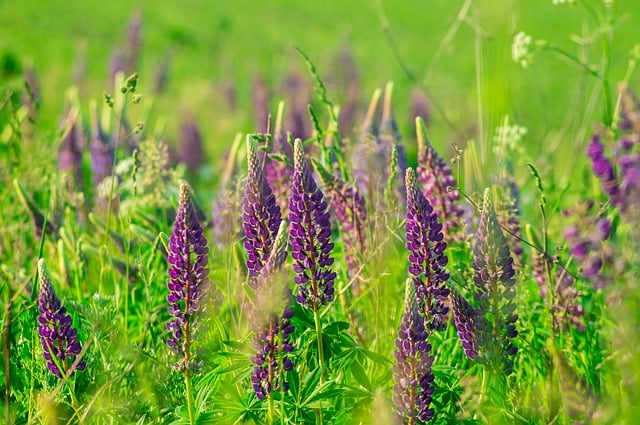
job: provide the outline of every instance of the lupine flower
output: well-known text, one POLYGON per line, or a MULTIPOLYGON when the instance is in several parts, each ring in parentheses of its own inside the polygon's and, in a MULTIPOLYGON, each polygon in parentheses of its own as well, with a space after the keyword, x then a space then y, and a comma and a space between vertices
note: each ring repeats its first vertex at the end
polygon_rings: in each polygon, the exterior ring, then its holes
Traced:
POLYGON ((193 342, 197 316, 203 309, 202 300, 203 294, 208 285, 208 252, 207 241, 197 217, 197 212, 192 202, 187 183, 181 183, 179 205, 169 244, 169 266, 168 273, 170 277, 168 284, 169 294, 167 298, 169 314, 174 317, 166 325, 171 334, 167 341, 169 348, 176 354, 182 357, 177 366, 181 370, 187 370, 193 367, 191 347, 193 342))
POLYGON ((346 183, 330 173, 320 164, 314 161, 314 165, 320 177, 340 227, 340 232, 345 244, 346 257, 349 274, 354 275, 358 269, 359 263, 356 253, 362 254, 366 249, 367 244, 366 233, 367 216, 365 200, 356 187, 346 183))
POLYGON ((247 252, 247 266, 251 283, 255 284, 255 279, 260 273, 273 249, 273 245, 282 220, 280 209, 276 203, 276 199, 264 175, 261 163, 252 136, 248 135, 247 142, 248 174, 242 204, 242 224, 245 236, 244 246, 247 252))
POLYGON ((355 183, 361 193, 375 205, 377 203, 379 196, 383 192, 386 182, 384 174, 379 171, 384 170, 388 163, 386 163, 383 154, 379 149, 377 113, 379 108, 381 94, 381 90, 377 88, 372 98, 362 125, 357 144, 353 147, 352 158, 353 172, 355 183))
POLYGON ((414 130, 417 134, 416 118, 420 117, 426 125, 429 123, 430 115, 430 104, 428 98, 424 92, 418 89, 414 89, 412 93, 410 102, 411 108, 411 115, 410 113, 411 124, 415 126, 414 130))
POLYGON ((381 150, 385 163, 385 171, 384 175, 390 188, 394 189, 396 193, 396 200, 401 200, 400 204, 404 204, 405 196, 405 188, 402 183, 402 179, 405 174, 407 167, 406 153, 401 142, 401 136, 395 118, 392 101, 393 85, 390 81, 385 88, 384 100, 381 114, 379 130, 379 149, 381 150), (393 179, 395 175, 397 180, 393 179))
POLYGON ((519 189, 515 181, 512 176, 504 176, 501 180, 501 195, 496 210, 498 221, 502 228, 510 232, 505 232, 505 236, 510 249, 514 256, 514 260, 519 268, 522 263, 523 248, 520 238, 520 210, 519 206, 520 200, 519 189))
POLYGON ((269 108, 269 91, 266 83, 261 75, 257 75, 253 78, 252 85, 252 106, 255 124, 255 129, 257 133, 266 133, 268 128, 269 108))
POLYGON ((97 112, 97 106, 95 102, 91 104, 92 139, 90 144, 91 158, 92 182, 96 185, 100 184, 106 178, 112 176, 114 161, 114 147, 108 135, 103 130, 100 124, 97 112))
POLYGON ((475 308, 458 292, 452 292, 452 305, 455 324, 457 330, 457 334, 463 348, 465 355, 470 359, 475 359, 478 353, 478 334, 481 330, 483 325, 483 320, 481 312, 475 308))
POLYGON ((412 277, 416 290, 417 297, 426 317, 429 326, 433 329, 443 330, 446 326, 446 316, 449 310, 445 303, 449 293, 446 284, 449 276, 444 269, 448 261, 445 251, 447 244, 443 241, 442 224, 438 222, 438 216, 422 193, 419 189, 414 170, 408 167, 406 174, 407 208, 405 229, 407 241, 406 245, 409 252, 409 273, 412 277))
POLYGON ((298 138, 305 140, 312 136, 312 125, 308 113, 308 105, 312 103, 312 90, 308 82, 297 73, 292 73, 287 76, 283 82, 282 92, 285 93, 285 97, 289 106, 289 111, 285 117, 285 127, 287 131, 291 133, 294 138, 298 138))
POLYGON ((287 286, 285 290, 285 299, 284 312, 278 316, 274 311, 281 311, 278 302, 282 294, 276 293, 281 289, 274 280, 278 277, 278 272, 286 259, 288 242, 286 222, 281 222, 276 236, 266 235, 271 239, 269 256, 259 271, 256 298, 254 312, 254 321, 256 325, 256 337, 252 340, 257 352, 252 359, 255 365, 251 379, 254 391, 259 399, 266 397, 273 391, 280 389, 286 392, 288 388, 288 384, 281 375, 283 371, 290 371, 293 367, 293 363, 289 357, 294 348, 290 340, 290 336, 294 329, 290 322, 293 312, 288 301, 292 297, 287 286))
POLYGON ((63 121, 63 132, 62 141, 58 153, 58 170, 69 173, 73 182, 77 187, 81 186, 82 180, 82 172, 81 168, 82 158, 82 148, 81 131, 78 122, 78 117, 79 111, 75 108, 70 108, 63 121))
POLYGON ((138 65, 138 60, 140 55, 141 43, 141 39, 142 19, 141 15, 138 11, 130 19, 127 30, 127 47, 126 45, 127 56, 125 69, 129 73, 135 72, 138 65))
MULTIPOLYGON (((570 323, 580 332, 584 331, 585 327, 583 321, 584 310, 579 301, 580 293, 576 287, 576 283, 574 279, 564 266, 554 264, 555 260, 547 253, 536 250, 532 253, 533 261, 533 266, 532 273, 539 288, 539 293, 544 300, 552 300, 555 302, 551 306, 552 317, 556 325, 561 325, 565 330, 570 323), (552 273, 552 281, 549 283, 549 274, 555 266, 555 273, 552 273)), ((531 226, 527 225, 527 235, 530 241, 534 241, 537 246, 541 245, 531 226)))
POLYGON ((495 371, 501 370, 507 375, 511 373, 513 368, 513 358, 517 352, 517 347, 513 344, 512 340, 517 334, 515 323, 518 317, 515 313, 515 283, 513 262, 506 239, 499 225, 491 199, 489 189, 486 188, 480 221, 476 235, 476 241, 473 248, 473 266, 475 273, 474 279, 479 310, 487 323, 477 337, 479 349, 478 358, 481 363, 487 364, 495 371))
POLYGON ((213 230, 214 243, 221 249, 242 237, 242 230, 241 221, 237 211, 242 208, 241 195, 241 188, 237 177, 236 164, 236 159, 238 151, 242 141, 241 137, 237 136, 225 157, 220 185, 218 192, 212 207, 211 221, 213 230))
POLYGON ((180 162, 186 165, 188 170, 192 173, 196 172, 202 164, 204 160, 203 142, 201 133, 197 125, 193 120, 187 119, 182 122, 180 129, 180 137, 178 145, 178 158, 180 162))
POLYGON ((397 413, 402 419, 405 424, 413 425, 425 423, 433 417, 434 411, 430 406, 434 389, 433 384, 434 376, 431 369, 434 357, 430 355, 431 347, 427 340, 429 335, 423 318, 420 313, 419 301, 416 296, 414 284, 409 279, 406 286, 404 311, 395 343, 395 358, 396 362, 393 367, 393 376, 395 384, 393 400, 395 404, 397 413))
POLYGON ((604 146, 600 139, 597 135, 593 136, 588 148, 588 155, 591 160, 593 171, 600 181, 603 190, 610 198, 612 203, 624 211, 626 207, 620 194, 619 183, 617 179, 613 164, 604 154, 604 146))
POLYGON ((264 160, 265 166, 264 172, 269 185, 272 188, 282 214, 285 215, 288 211, 288 201, 290 197, 293 174, 293 170, 290 164, 293 163, 293 150, 288 137, 283 128, 284 116, 284 103, 280 103, 272 135, 273 145, 269 146, 268 152, 282 154, 284 160, 277 160, 268 155, 264 160))
POLYGON ((610 237, 612 230, 612 226, 609 218, 592 214, 593 202, 589 202, 585 204, 580 204, 570 210, 564 211, 565 216, 571 215, 575 217, 576 224, 570 226, 565 229, 564 234, 571 253, 575 258, 580 267, 581 274, 592 282, 595 288, 601 289, 606 286, 607 280, 602 270, 605 265, 613 263, 612 253, 605 243, 610 237))
POLYGON ((337 274, 330 269, 334 261, 331 255, 333 244, 330 240, 331 236, 330 217, 327 204, 321 191, 317 186, 312 176, 310 166, 306 160, 302 140, 296 139, 294 146, 294 172, 291 196, 289 202, 290 240, 293 262, 293 268, 296 274, 295 281, 298 287, 298 294, 296 298, 299 303, 315 312, 323 305, 333 300, 334 296, 334 280, 337 274))
POLYGON ((463 214, 463 210, 459 202, 458 185, 449 166, 438 154, 429 142, 423 120, 418 117, 416 122, 418 145, 418 166, 416 170, 418 176, 418 180, 422 186, 422 192, 442 220, 443 232, 447 238, 458 239, 463 214))
POLYGON ((72 327, 72 318, 67 312, 66 308, 62 306, 60 299, 56 295, 46 269, 44 259, 39 259, 38 264, 39 283, 38 326, 38 332, 43 350, 43 355, 49 370, 56 376, 61 379, 74 374, 76 370, 84 370, 86 366, 85 361, 78 361, 77 356, 82 352, 82 347, 77 338, 77 330, 72 327))
POLYGON ((339 123, 338 127, 343 134, 350 134, 353 130, 355 113, 358 105, 360 80, 359 73, 353 56, 349 48, 345 47, 340 51, 339 62, 337 66, 338 73, 335 77, 340 78, 344 76, 342 84, 343 89, 347 96, 344 105, 340 106, 339 123))
POLYGON ((294 313, 292 309, 286 309, 281 319, 274 316, 269 318, 267 327, 257 335, 253 342, 257 352, 252 359, 255 365, 251 379, 253 389, 258 399, 262 399, 268 396, 272 391, 280 389, 285 392, 288 391, 289 383, 282 380, 281 371, 290 371, 293 367, 293 362, 285 355, 291 352, 294 348, 290 341, 290 336, 294 329, 290 322, 290 320, 294 313), (280 382, 283 382, 281 387, 280 382))

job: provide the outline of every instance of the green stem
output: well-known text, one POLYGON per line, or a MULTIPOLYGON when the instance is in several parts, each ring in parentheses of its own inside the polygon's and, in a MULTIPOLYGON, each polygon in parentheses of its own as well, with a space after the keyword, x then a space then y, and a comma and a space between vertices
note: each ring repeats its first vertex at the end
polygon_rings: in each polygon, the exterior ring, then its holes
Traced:
POLYGON ((273 425, 274 423, 273 398, 272 399, 270 392, 267 396, 268 400, 268 404, 267 421, 269 425, 273 425))
MULTIPOLYGON (((314 312, 315 326, 316 330, 318 347, 318 360, 321 371, 320 378, 320 385, 322 385, 324 381, 325 370, 324 359, 324 354, 322 338, 322 330, 318 308, 314 308, 314 312)), ((318 413, 318 424, 323 425, 322 405, 319 406, 318 413)))
POLYGON ((325 373, 324 356, 322 337, 322 330, 320 320, 320 315, 317 309, 315 309, 314 312, 315 325, 317 338, 318 352, 318 358, 319 366, 321 370, 320 383, 322 384, 325 373))
POLYGON ((187 405, 189 417, 189 425, 195 425, 196 421, 195 420, 195 414, 193 392, 193 386, 190 372, 186 371, 184 374, 185 378, 186 392, 187 405))
POLYGON ((572 62, 582 69, 587 73, 592 76, 598 79, 602 80, 603 76, 597 71, 593 69, 583 62, 577 57, 554 45, 550 44, 543 46, 543 48, 552 51, 565 58, 572 62))

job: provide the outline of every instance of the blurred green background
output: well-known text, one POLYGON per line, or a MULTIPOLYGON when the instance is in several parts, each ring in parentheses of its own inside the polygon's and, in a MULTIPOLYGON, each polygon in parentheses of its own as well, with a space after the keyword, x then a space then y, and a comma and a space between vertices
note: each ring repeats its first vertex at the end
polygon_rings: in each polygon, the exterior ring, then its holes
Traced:
MULTIPOLYGON (((373 90, 391 79, 395 83, 394 98, 400 130, 410 140, 409 98, 418 84, 407 75, 407 69, 426 90, 432 105, 430 129, 435 146, 446 151, 452 141, 463 145, 469 139, 489 141, 505 113, 511 115, 511 121, 528 128, 528 152, 535 160, 559 149, 565 156, 583 150, 594 123, 603 119, 600 84, 564 58, 550 52, 538 52, 529 68, 522 68, 511 59, 511 45, 514 35, 523 30, 535 40, 549 40, 597 68, 602 60, 603 48, 597 22, 583 5, 552 5, 552 0, 426 1, 377 1, 353 0, 342 2, 276 0, 264 2, 247 1, 150 1, 74 2, 51 0, 45 2, 25 1, 0 1, 0 49, 3 59, 3 86, 18 78, 6 69, 14 62, 20 67, 35 66, 42 88, 41 131, 54 131, 64 110, 65 89, 79 83, 83 106, 109 89, 109 60, 114 51, 125 47, 129 22, 137 13, 141 18, 140 92, 148 95, 158 69, 164 61, 170 66, 167 91, 154 102, 157 113, 166 119, 166 139, 176 140, 182 115, 194 114, 206 137, 208 159, 215 160, 237 132, 254 130, 251 106, 252 79, 262 74, 272 89, 272 106, 279 99, 278 92, 287 73, 298 72, 311 83, 305 64, 292 46, 299 46, 315 63, 329 90, 329 97, 339 104, 345 102, 345 94, 335 82, 340 80, 339 53, 349 48, 360 74, 360 108, 355 120, 360 120, 373 90), (235 91, 237 106, 232 111, 223 93, 231 86, 235 91), (395 56, 387 35, 392 35, 406 70, 395 56)), ((631 48, 639 42, 640 2, 633 0, 615 1, 616 15, 613 31, 610 79, 613 85, 624 77, 631 48)), ((549 160, 546 171, 553 172, 559 165, 561 176, 571 175, 564 160, 557 164, 549 160)), ((582 2, 598 13, 604 8, 602 0, 582 2)), ((631 83, 637 86, 638 76, 631 83)))

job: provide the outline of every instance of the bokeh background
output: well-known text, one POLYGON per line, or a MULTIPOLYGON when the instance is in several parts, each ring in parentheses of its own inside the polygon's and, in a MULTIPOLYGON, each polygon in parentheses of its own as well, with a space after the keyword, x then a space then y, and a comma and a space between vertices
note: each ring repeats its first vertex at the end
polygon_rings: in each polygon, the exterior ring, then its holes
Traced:
MULTIPOLYGON (((257 130, 252 105, 256 79, 262 78, 269 89, 269 100, 273 111, 278 100, 286 98, 283 87, 288 76, 298 75, 311 85, 313 81, 294 44, 311 58, 329 89, 329 98, 339 105, 347 102, 345 56, 351 56, 357 72, 357 110, 352 128, 342 130, 347 137, 362 117, 372 91, 387 81, 395 82, 394 101, 401 133, 411 139, 410 99, 417 91, 427 94, 430 104, 429 126, 434 145, 445 151, 454 142, 463 146, 469 138, 487 143, 506 113, 513 121, 527 128, 526 150, 533 160, 561 151, 560 162, 547 161, 545 170, 568 180, 574 168, 562 158, 584 151, 590 130, 602 117, 599 85, 573 63, 551 52, 537 52, 531 65, 524 69, 511 59, 511 45, 515 34, 523 30, 535 40, 547 40, 597 68, 602 60, 603 48, 597 22, 584 7, 539 0, 376 1, 352 0, 345 2, 303 1, 152 1, 73 2, 54 0, 44 2, 0 1, 0 51, 2 59, 2 85, 14 83, 29 66, 35 69, 42 92, 39 131, 56 131, 64 109, 66 89, 77 84, 82 102, 101 98, 103 91, 110 91, 113 64, 118 55, 126 56, 130 28, 139 27, 139 53, 133 67, 140 75, 140 90, 163 120, 163 133, 168 142, 178 140, 180 121, 185 116, 194 117, 205 137, 205 156, 212 165, 237 133, 257 130), (153 95, 161 71, 166 73, 166 85, 161 94, 153 95)), ((624 77, 631 48, 638 42, 637 29, 640 25, 640 3, 634 0, 615 1, 619 17, 614 24, 610 80, 615 83, 624 77)), ((594 8, 602 8, 598 1, 589 1, 594 8)), ((631 85, 637 85, 637 75, 631 85)))

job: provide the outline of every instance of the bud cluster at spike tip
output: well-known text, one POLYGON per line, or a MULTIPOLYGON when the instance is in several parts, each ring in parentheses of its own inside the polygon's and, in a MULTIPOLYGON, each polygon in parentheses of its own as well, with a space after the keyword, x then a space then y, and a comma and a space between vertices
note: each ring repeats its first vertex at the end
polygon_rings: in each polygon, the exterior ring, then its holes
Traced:
POLYGON ((476 299, 484 319, 490 321, 478 330, 479 359, 483 363, 488 363, 497 371, 500 367, 506 375, 511 374, 513 367, 513 358, 518 351, 512 340, 518 335, 515 326, 518 317, 515 313, 515 272, 513 266, 513 260, 505 237, 499 225, 490 195, 490 190, 486 189, 484 195, 483 207, 473 250, 473 267, 475 271, 474 280, 476 288, 476 299))
POLYGON ((201 309, 201 298, 208 282, 208 251, 207 242, 200 224, 186 183, 182 183, 180 187, 179 205, 169 243, 169 266, 168 273, 170 277, 168 284, 169 294, 167 298, 169 314, 174 317, 165 325, 171 334, 167 341, 168 346, 176 354, 184 356, 188 361, 195 323, 195 317, 201 309))
POLYGON ((276 199, 264 175, 262 167, 252 136, 247 136, 248 173, 244 194, 242 200, 242 225, 245 236, 244 246, 247 253, 247 266, 251 284, 255 285, 255 279, 260 273, 272 250, 275 239, 282 221, 280 207, 276 204, 276 199))
POLYGON ((418 180, 422 186, 422 192, 442 220, 443 232, 447 237, 456 236, 461 226, 461 222, 464 211, 459 203, 460 197, 457 189, 458 185, 449 166, 428 141, 424 120, 417 116, 416 121, 416 127, 418 143, 418 165, 416 171, 418 180))
POLYGON ((429 421, 434 416, 434 410, 430 406, 434 389, 433 384, 434 376, 431 369, 434 357, 430 355, 431 347, 427 340, 429 333, 425 326, 424 320, 420 313, 413 283, 409 279, 406 286, 405 304, 402 318, 395 343, 395 363, 393 367, 394 389, 393 399, 397 414, 406 422, 416 424, 416 419, 422 423, 429 421))
POLYGON ((424 308, 424 312, 429 321, 432 328, 443 330, 446 326, 446 317, 448 310, 445 301, 449 294, 446 282, 449 277, 444 268, 448 261, 445 251, 447 245, 443 238, 442 225, 438 220, 438 216, 420 190, 416 178, 416 174, 413 169, 407 168, 406 175, 407 207, 405 228, 407 241, 406 246, 409 252, 409 263, 408 270, 413 279, 417 296, 424 308))
POLYGON ((63 378, 67 375, 72 375, 77 370, 84 370, 86 366, 85 361, 80 361, 71 369, 82 349, 81 345, 77 338, 77 330, 72 327, 72 319, 55 293, 46 269, 44 259, 39 259, 38 264, 39 283, 38 326, 38 332, 43 350, 43 355, 49 370, 59 378, 63 378))
POLYGON ((330 269, 334 261, 331 255, 333 244, 331 240, 330 214, 323 193, 317 186, 312 176, 310 166, 306 160, 302 140, 296 139, 294 147, 294 172, 292 190, 289 202, 290 240, 293 262, 293 268, 296 274, 295 280, 298 290, 297 301, 302 305, 316 312, 323 305, 333 300, 334 296, 334 280, 337 274, 330 269))

